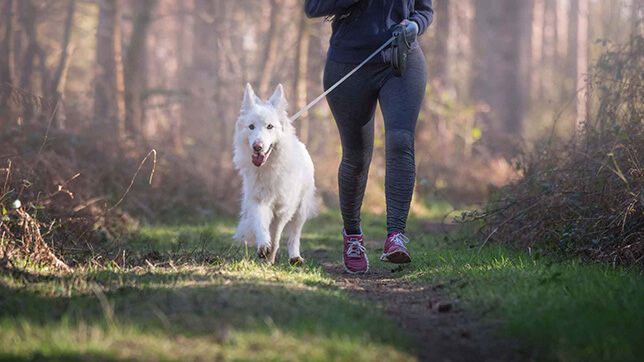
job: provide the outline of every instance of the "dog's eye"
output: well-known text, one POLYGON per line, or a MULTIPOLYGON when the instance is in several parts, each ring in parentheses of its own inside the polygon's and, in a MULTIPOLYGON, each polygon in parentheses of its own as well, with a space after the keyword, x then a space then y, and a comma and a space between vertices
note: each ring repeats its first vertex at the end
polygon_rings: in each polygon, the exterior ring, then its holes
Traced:
POLYGON ((252 130, 254 130, 255 127, 252 123, 250 126, 249 124, 249 129, 252 130))
POLYGON ((270 129, 268 130, 273 129, 274 126, 271 124, 270 123, 267 127, 267 129, 270 129))

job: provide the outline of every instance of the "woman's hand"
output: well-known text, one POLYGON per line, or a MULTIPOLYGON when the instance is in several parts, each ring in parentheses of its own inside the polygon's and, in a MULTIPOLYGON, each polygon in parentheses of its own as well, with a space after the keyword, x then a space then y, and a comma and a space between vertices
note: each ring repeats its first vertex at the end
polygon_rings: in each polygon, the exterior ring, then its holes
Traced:
POLYGON ((409 20, 406 19, 401 22, 402 27, 403 26, 407 40, 410 42, 408 43, 413 43, 417 38, 419 30, 418 24, 416 22, 409 20))

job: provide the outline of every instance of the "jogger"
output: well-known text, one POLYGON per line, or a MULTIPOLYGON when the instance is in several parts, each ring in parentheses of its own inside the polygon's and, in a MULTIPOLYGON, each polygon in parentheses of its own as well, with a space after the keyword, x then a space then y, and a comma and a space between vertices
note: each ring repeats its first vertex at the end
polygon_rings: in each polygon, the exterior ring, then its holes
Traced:
POLYGON ((360 223, 360 211, 365 191, 374 143, 374 116, 378 102, 384 115, 385 131, 386 169, 385 185, 388 233, 380 260, 395 263, 411 263, 411 256, 405 245, 409 240, 404 234, 415 182, 414 133, 426 84, 425 60, 417 39, 431 25, 434 15, 431 0, 305 0, 304 9, 308 17, 326 17, 333 20, 332 31, 324 75, 324 88, 328 89, 376 51, 376 55, 366 64, 328 95, 327 99, 339 130, 342 146, 342 159, 338 173, 340 205, 344 224, 343 236, 344 242, 343 264, 348 273, 365 273, 370 269, 360 223), (409 49, 406 73, 394 77, 393 68, 404 69, 405 53, 400 51, 402 43, 405 50, 409 49), (378 50, 396 33, 395 47, 393 51, 391 46, 378 50))
MULTIPOLYGON (((340 132, 343 153, 338 175, 341 208, 346 234, 360 234, 360 209, 362 204, 374 142, 374 115, 379 101, 385 122, 386 169, 385 187, 387 210, 387 226, 388 234, 404 232, 415 181, 414 142, 414 131, 425 89, 426 81, 425 58, 420 48, 415 48, 409 53, 408 70, 402 78, 394 77, 389 63, 369 63, 327 96, 328 102, 340 132)), ((327 59, 324 75, 324 87, 329 87, 352 69, 356 64, 343 63, 327 59)))

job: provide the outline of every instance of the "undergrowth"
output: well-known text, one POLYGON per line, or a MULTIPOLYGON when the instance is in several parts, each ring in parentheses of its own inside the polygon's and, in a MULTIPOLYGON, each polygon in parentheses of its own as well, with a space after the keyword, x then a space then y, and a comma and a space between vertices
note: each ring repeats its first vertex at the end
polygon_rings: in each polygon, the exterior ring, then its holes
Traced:
POLYGON ((113 263, 119 253, 118 244, 133 237, 140 222, 152 219, 162 221, 181 213, 185 219, 201 216, 213 216, 223 212, 216 208, 216 200, 203 197, 204 190, 212 189, 202 177, 196 176, 197 170, 181 156, 164 153, 157 164, 156 152, 148 150, 146 145, 107 145, 97 141, 101 137, 90 132, 52 129, 46 124, 27 122, 21 125, 8 125, 0 130, 0 227, 0 270, 14 267, 13 263, 67 270, 92 260, 113 263))
POLYGON ((501 189, 484 210, 463 214, 463 220, 484 220, 487 233, 484 243, 493 240, 540 252, 552 252, 585 256, 593 259, 623 265, 642 265, 644 257, 644 101, 644 38, 634 35, 629 44, 609 50, 601 56, 589 77, 591 77, 589 92, 598 102, 594 116, 569 142, 561 142, 550 137, 542 142, 524 161, 517 164, 524 176, 519 182, 501 189))

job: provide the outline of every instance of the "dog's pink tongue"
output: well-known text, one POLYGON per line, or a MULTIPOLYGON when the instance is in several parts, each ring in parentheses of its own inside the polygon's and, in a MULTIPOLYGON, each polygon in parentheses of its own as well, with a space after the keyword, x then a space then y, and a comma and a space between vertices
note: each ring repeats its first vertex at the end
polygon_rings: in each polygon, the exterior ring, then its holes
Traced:
POLYGON ((260 167, 264 162, 266 155, 266 153, 254 153, 252 156, 252 160, 253 164, 257 167, 260 167))

